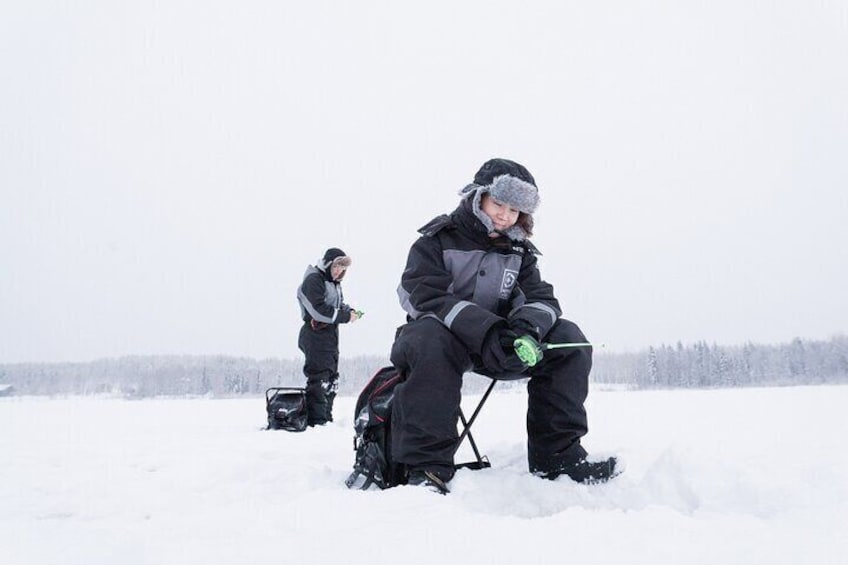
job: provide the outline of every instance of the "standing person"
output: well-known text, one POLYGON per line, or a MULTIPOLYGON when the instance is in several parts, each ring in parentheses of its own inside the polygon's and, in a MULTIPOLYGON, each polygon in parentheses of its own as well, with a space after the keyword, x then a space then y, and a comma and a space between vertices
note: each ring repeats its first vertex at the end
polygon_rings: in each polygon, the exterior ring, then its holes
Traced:
POLYGON ((602 482, 618 474, 616 457, 591 462, 580 441, 588 429, 584 406, 593 356, 590 346, 547 350, 542 361, 529 368, 517 357, 512 344, 519 335, 556 343, 582 343, 587 339, 575 323, 561 318, 561 308, 551 285, 542 280, 537 264, 538 249, 529 241, 540 196, 534 178, 524 166, 506 159, 488 160, 474 177, 474 182, 461 190, 461 203, 451 214, 439 216, 419 230, 421 236, 411 247, 398 291, 400 301, 407 314, 407 324, 401 327, 391 350, 391 362, 407 377, 397 389, 392 414, 392 448, 394 459, 407 467, 409 484, 425 484, 444 494, 453 475, 462 374, 470 370, 484 374, 523 373, 528 376, 527 443, 529 470, 548 480, 565 475, 578 482, 602 482))
POLYGON ((333 402, 338 388, 338 363, 339 357, 338 324, 358 321, 362 314, 345 304, 341 286, 341 282, 352 261, 340 248, 330 248, 316 264, 307 268, 297 294, 301 309, 303 324, 299 335, 298 346, 305 356, 304 372, 306 379, 306 397, 309 426, 322 425, 332 421, 333 402))

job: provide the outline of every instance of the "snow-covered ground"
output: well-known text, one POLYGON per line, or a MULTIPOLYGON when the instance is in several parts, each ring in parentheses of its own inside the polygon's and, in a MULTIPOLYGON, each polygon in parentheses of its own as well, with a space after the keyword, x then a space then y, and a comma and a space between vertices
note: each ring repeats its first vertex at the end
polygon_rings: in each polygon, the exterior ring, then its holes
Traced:
POLYGON ((492 470, 459 472, 447 497, 414 487, 368 492, 346 490, 343 484, 352 464, 352 397, 337 400, 336 423, 300 434, 264 431, 264 399, 178 399, 133 401, 99 398, 0 398, 0 564, 188 564, 331 563, 335 564, 412 563, 506 563, 843 564, 848 562, 848 386, 738 390, 630 392, 593 390, 588 404, 591 430, 584 443, 593 452, 618 452, 627 462, 627 472, 610 484, 585 487, 566 480, 544 481, 526 473, 523 391, 496 392, 475 427, 477 440, 493 462, 492 470))

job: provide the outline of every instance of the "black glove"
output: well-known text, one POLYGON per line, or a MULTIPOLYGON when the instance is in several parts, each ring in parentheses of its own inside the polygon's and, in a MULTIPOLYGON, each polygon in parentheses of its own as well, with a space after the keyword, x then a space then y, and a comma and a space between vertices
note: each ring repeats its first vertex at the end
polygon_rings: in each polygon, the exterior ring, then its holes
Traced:
POLYGON ((541 341, 541 337, 537 328, 533 324, 526 320, 518 318, 509 320, 510 329, 515 332, 518 336, 529 335, 537 341, 541 341))
POLYGON ((485 338, 481 355, 485 368, 493 373, 519 373, 524 371, 527 367, 516 355, 513 344, 517 336, 515 332, 504 326, 497 325, 491 328, 485 338))

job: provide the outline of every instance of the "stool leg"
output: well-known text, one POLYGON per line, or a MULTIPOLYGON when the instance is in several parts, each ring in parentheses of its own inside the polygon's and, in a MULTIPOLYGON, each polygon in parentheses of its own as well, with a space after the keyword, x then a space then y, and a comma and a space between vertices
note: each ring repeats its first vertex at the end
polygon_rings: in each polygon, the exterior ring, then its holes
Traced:
POLYGON ((463 429, 456 442, 456 447, 453 453, 456 453, 464 440, 467 436, 476 458, 476 462, 455 465, 455 468, 468 467, 466 468, 477 469, 487 468, 491 466, 488 460, 486 460, 481 456, 471 433, 471 427, 478 416, 495 385, 497 381, 492 380, 469 420, 466 421, 464 414, 461 408, 459 410, 459 417, 463 425, 463 429))
MULTIPOLYGON (((484 463, 483 459, 480 453, 472 434, 471 433, 469 427, 469 423, 465 419, 463 412, 460 407, 460 419, 464 427, 463 434, 465 435, 460 436, 460 440, 467 436, 469 442, 475 455, 477 464, 482 467, 484 463)), ((457 443, 458 447, 461 444, 457 443)))

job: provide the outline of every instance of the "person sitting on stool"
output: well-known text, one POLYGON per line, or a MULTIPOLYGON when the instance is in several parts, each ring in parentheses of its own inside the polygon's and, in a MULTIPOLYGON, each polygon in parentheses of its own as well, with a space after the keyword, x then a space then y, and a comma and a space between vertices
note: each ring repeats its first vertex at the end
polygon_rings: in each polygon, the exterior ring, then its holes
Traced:
POLYGON ((454 460, 463 373, 471 370, 488 375, 525 373, 529 378, 527 421, 529 471, 548 480, 566 475, 579 482, 603 482, 618 473, 616 457, 590 462, 580 440, 588 431, 585 407, 592 356, 591 346, 548 350, 538 364, 529 368, 516 354, 513 345, 517 337, 525 336, 557 343, 581 343, 587 340, 576 323, 560 318, 561 310, 551 285, 542 279, 537 264, 538 249, 529 241, 540 196, 534 178, 524 166, 506 159, 488 160, 475 175, 474 182, 461 190, 461 203, 451 214, 439 216, 419 230, 421 236, 411 247, 398 291, 401 304, 407 313, 407 323, 399 329, 391 351, 391 361, 405 376, 405 382, 397 387, 392 410, 392 451, 394 459, 408 468, 408 484, 424 484, 444 494, 455 471, 454 460))

